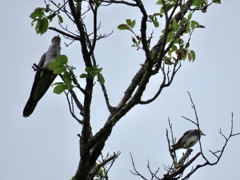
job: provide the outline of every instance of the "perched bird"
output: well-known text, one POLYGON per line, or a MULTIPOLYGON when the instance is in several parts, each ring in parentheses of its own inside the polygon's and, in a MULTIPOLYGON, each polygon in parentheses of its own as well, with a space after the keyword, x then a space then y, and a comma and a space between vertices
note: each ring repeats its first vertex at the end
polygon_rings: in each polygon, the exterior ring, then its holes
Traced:
POLYGON ((171 152, 172 152, 178 149, 185 148, 183 149, 188 149, 195 145, 198 142, 202 135, 204 135, 205 137, 205 135, 202 131, 198 129, 193 129, 195 130, 190 130, 185 132, 181 138, 179 139, 177 143, 171 146, 172 147, 171 152))
POLYGON ((60 54, 60 47, 61 39, 58 35, 52 38, 52 43, 49 48, 47 52, 43 54, 38 65, 35 65, 35 68, 33 67, 36 71, 35 77, 34 80, 29 99, 28 100, 23 111, 23 116, 26 117, 30 116, 34 110, 38 102, 46 92, 56 77, 56 75, 50 70, 48 68, 49 63, 55 61, 55 60, 60 54))

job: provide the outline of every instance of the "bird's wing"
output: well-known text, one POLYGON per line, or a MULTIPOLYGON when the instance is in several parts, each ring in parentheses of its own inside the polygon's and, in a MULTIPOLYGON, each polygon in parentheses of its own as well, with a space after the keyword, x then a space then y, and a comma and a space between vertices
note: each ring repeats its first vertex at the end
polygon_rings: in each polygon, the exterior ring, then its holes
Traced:
MULTIPOLYGON (((35 76, 32 88, 30 95, 30 98, 35 101, 38 102, 46 92, 54 80, 56 76, 53 72, 47 69, 45 70, 37 70, 35 76)), ((38 67, 42 68, 45 61, 46 55, 46 54, 47 53, 43 54, 38 65, 38 67)))
POLYGON ((194 131, 195 130, 190 130, 186 131, 178 141, 176 144, 179 144, 180 142, 184 144, 189 137, 191 137, 191 136, 194 131))
MULTIPOLYGON (((31 91, 30 96, 24 108, 23 112, 23 116, 26 117, 30 116, 34 110, 38 102, 46 92, 54 80, 56 76, 57 75, 54 75, 52 71, 46 70, 46 71, 38 69, 36 72, 33 84, 31 91)), ((46 57, 46 53, 41 57, 40 61, 38 65, 39 68, 43 67, 44 62, 46 57)))
MULTIPOLYGON (((45 61, 46 55, 46 53, 44 53, 41 58, 38 64, 38 67, 41 67, 39 68, 43 67, 45 61)), ((36 71, 35 78, 35 79, 39 77, 41 72, 42 71, 36 71)))

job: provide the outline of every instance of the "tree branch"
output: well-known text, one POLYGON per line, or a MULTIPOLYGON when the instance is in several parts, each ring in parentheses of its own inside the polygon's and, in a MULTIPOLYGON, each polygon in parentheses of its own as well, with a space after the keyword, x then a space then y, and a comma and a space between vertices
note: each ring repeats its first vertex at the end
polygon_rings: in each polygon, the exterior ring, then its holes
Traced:
MULTIPOLYGON (((122 1, 114 0, 104 0, 101 2, 112 4, 122 4, 133 7, 137 7, 137 4, 128 2, 126 1, 120 0, 122 1)), ((133 0, 135 1, 137 0, 133 0)))

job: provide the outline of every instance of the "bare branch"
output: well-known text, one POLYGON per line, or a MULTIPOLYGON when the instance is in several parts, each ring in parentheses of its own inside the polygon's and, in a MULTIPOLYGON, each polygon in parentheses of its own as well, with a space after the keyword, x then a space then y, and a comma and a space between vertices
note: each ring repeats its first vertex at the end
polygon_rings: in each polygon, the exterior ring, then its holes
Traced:
MULTIPOLYGON (((168 69, 166 73, 165 70, 164 66, 165 66, 163 63, 163 67, 161 69, 163 74, 163 78, 162 82, 159 87, 158 91, 156 93, 153 97, 149 99, 144 101, 145 100, 142 100, 138 103, 141 104, 148 104, 154 101, 161 93, 164 88, 170 86, 173 81, 174 78, 176 74, 180 68, 181 66, 181 62, 179 65, 178 62, 175 62, 173 66, 173 71, 170 77, 170 74, 169 76, 170 70, 168 69), (167 79, 167 83, 166 81, 167 79)), ((169 66, 168 67, 169 69, 169 66)))
MULTIPOLYGON (((105 166, 109 163, 111 164, 109 168, 110 169, 115 160, 119 157, 120 153, 121 152, 116 152, 118 153, 113 153, 113 155, 112 155, 108 157, 108 156, 100 161, 100 163, 96 164, 96 165, 91 171, 88 177, 88 179, 93 179, 97 174, 99 170, 99 169, 103 167, 106 168, 106 167, 103 166, 105 166)), ((104 172, 105 174, 103 175, 107 175, 107 174, 109 170, 104 172)))
POLYGON ((79 40, 80 38, 81 37, 74 36, 65 32, 54 27, 50 27, 47 29, 55 31, 67 37, 71 38, 75 40, 79 40))
POLYGON ((71 101, 68 96, 70 94, 68 92, 64 92, 66 96, 69 108, 69 110, 73 118, 80 124, 82 124, 82 120, 81 120, 78 118, 77 117, 74 112, 73 98, 71 95, 71 101))
POLYGON ((156 176, 160 169, 161 168, 156 168, 158 169, 154 172, 151 171, 153 170, 151 170, 149 161, 148 159, 147 167, 151 175, 151 180, 153 180, 153 179, 158 177, 156 176))
POLYGON ((190 119, 185 117, 185 116, 182 115, 181 117, 188 121, 189 121, 197 126, 197 123, 190 119))
POLYGON ((138 172, 135 166, 135 165, 132 154, 130 153, 132 163, 134 170, 134 172, 130 170, 131 173, 140 177, 145 180, 147 180, 147 178, 146 178, 138 172))
POLYGON ((105 85, 100 83, 104 96, 106 104, 108 108, 109 112, 112 112, 113 108, 110 104, 109 98, 107 92, 105 85))
MULTIPOLYGON (((127 1, 119 0, 121 1, 115 0, 103 0, 102 2, 110 4, 122 4, 133 7, 137 7, 137 4, 128 2, 127 1)), ((133 0, 135 1, 137 0, 133 0)))

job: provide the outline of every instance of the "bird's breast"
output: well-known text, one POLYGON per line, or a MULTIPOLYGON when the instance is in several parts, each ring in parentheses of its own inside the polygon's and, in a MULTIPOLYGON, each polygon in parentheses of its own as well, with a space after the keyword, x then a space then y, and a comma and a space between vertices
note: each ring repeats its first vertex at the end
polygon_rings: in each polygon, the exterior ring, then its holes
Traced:
POLYGON ((195 145, 199 139, 197 136, 193 136, 191 137, 185 142, 184 147, 185 148, 187 149, 195 145))
POLYGON ((59 53, 57 56, 53 55, 46 55, 45 62, 44 60, 43 68, 47 68, 50 63, 54 61, 55 61, 56 57, 57 57, 61 54, 59 53))

